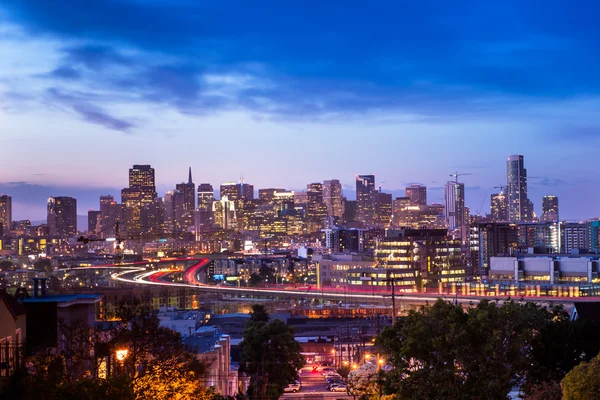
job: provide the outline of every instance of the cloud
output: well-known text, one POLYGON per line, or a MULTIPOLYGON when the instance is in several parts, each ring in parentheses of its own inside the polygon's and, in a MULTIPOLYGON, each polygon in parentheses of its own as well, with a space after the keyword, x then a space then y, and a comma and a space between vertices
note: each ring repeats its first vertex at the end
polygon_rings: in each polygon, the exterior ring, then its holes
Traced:
POLYGON ((86 121, 103 126, 108 129, 128 133, 137 126, 133 122, 113 116, 101 108, 93 104, 81 94, 67 93, 56 88, 49 88, 47 91, 47 98, 50 103, 57 103, 73 111, 86 121))
POLYGON ((60 66, 49 73, 50 77, 66 79, 71 80, 80 78, 80 74, 76 69, 66 66, 60 66))

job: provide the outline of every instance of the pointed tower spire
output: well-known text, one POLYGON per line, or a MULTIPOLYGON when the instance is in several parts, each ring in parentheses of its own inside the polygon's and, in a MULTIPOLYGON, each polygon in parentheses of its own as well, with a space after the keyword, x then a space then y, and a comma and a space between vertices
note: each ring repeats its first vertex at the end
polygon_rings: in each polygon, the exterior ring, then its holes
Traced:
POLYGON ((189 167, 189 171, 188 184, 189 184, 193 183, 192 178, 192 174, 191 167, 189 167))

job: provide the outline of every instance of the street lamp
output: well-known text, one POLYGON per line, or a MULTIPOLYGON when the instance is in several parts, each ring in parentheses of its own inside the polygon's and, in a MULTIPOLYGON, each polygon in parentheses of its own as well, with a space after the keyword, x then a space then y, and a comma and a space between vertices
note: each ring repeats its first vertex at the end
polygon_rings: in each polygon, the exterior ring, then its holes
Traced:
POLYGON ((122 364, 127 357, 128 355, 128 350, 126 349, 117 349, 115 355, 116 355, 116 359, 122 364))

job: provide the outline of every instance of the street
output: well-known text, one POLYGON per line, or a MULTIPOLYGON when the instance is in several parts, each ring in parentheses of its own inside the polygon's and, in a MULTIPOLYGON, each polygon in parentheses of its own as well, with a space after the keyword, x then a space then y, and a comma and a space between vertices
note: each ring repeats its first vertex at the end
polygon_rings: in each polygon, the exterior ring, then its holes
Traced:
POLYGON ((354 398, 342 392, 329 392, 326 388, 325 378, 319 373, 307 372, 303 372, 299 374, 302 382, 302 389, 296 393, 285 393, 281 398, 312 399, 330 398, 335 399, 339 398, 344 399, 346 398, 351 399, 354 398))

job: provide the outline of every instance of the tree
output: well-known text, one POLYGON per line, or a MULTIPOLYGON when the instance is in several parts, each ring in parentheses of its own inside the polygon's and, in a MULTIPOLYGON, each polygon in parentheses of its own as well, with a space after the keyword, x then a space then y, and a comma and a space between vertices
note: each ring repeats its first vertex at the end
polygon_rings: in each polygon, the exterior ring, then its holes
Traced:
POLYGON ((379 397, 378 368, 376 365, 369 363, 365 363, 356 369, 351 371, 348 375, 348 393, 360 396, 361 399, 373 399, 379 397))
POLYGON ((530 393, 524 397, 524 400, 562 400, 562 390, 559 382, 548 382, 548 383, 533 385, 530 390, 530 393))
POLYGON ((562 381, 562 391, 564 400, 575 400, 600 399, 600 379, 597 378, 600 376, 600 358, 596 357, 589 362, 583 362, 568 373, 562 381))
POLYGON ((251 317, 247 324, 243 334, 243 340, 240 345, 242 353, 240 370, 248 374, 251 379, 249 394, 250 398, 271 399, 276 399, 281 396, 286 385, 298 379, 298 370, 306 364, 301 352, 301 346, 294 338, 294 332, 292 328, 278 319, 269 322, 269 316, 264 306, 255 304, 252 308, 251 317))
POLYGON ((0 261, 0 271, 6 271, 14 269, 15 267, 14 263, 10 260, 4 260, 0 261))
POLYGON ((349 374, 351 371, 351 367, 348 365, 342 365, 341 367, 337 369, 337 373, 344 379, 347 379, 349 374))
POLYGON ((6 399, 39 400, 79 399, 84 400, 100 400, 121 399, 125 400, 160 399, 210 399, 213 393, 202 386, 202 379, 207 367, 185 349, 179 334, 159 325, 159 319, 147 308, 134 303, 120 305, 115 313, 121 319, 103 330, 80 324, 59 324, 62 339, 59 351, 42 351, 26 360, 27 370, 21 371, 4 389, 6 399), (104 379, 98 378, 99 360, 107 355, 113 362, 111 375, 104 379), (127 357, 119 363, 114 356, 117 350, 127 349, 127 357))
POLYGON ((508 301, 501 305, 485 300, 466 311, 459 305, 438 300, 435 304, 426 306, 417 311, 411 311, 406 318, 399 320, 393 328, 385 329, 379 340, 396 368, 386 376, 385 393, 397 393, 400 399, 506 399, 512 387, 530 382, 540 383, 554 381, 560 374, 558 365, 566 358, 571 360, 577 351, 571 352, 566 356, 543 357, 540 343, 550 344, 552 334, 563 316, 561 309, 548 309, 532 303, 523 303, 508 301), (547 365, 542 365, 544 360, 548 360, 547 365))

